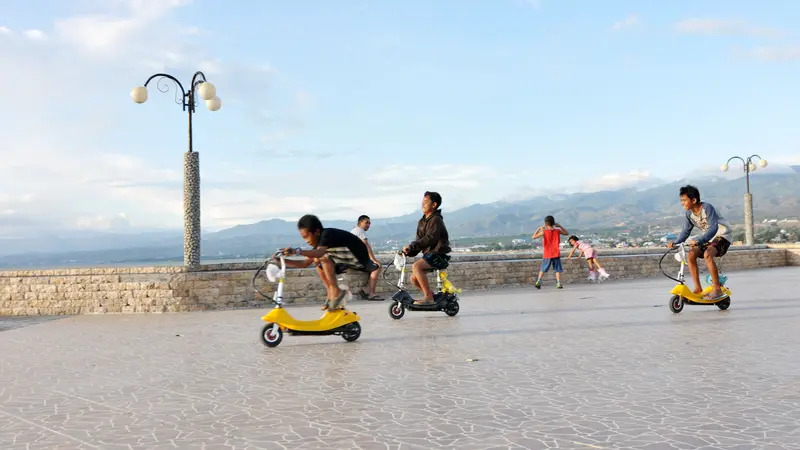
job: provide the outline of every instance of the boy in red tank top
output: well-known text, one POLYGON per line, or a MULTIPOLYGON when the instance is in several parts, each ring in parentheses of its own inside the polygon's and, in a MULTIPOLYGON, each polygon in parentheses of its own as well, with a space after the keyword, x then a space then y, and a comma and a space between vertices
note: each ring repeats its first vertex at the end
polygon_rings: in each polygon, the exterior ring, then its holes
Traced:
POLYGON ((555 223, 554 216, 547 216, 544 221, 545 225, 538 228, 532 237, 534 239, 543 238, 543 258, 541 268, 535 286, 537 289, 541 289, 543 274, 552 268, 555 273, 557 283, 556 287, 559 289, 563 288, 560 279, 560 274, 563 270, 560 257, 560 235, 570 235, 567 230, 559 224, 555 223))

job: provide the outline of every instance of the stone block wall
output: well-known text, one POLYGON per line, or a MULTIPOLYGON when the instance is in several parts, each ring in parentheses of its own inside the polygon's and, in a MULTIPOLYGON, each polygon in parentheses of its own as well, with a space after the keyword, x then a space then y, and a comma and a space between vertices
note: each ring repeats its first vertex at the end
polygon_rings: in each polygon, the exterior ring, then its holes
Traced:
MULTIPOLYGON (((183 267, 108 268, 14 271, 0 272, 0 315, 59 315, 63 314, 173 312, 265 306, 269 302, 254 293, 250 282, 259 264, 252 263, 202 265, 197 271, 188 271, 183 267)), ((541 261, 540 255, 534 253, 512 254, 454 255, 448 272, 450 281, 465 291, 483 290, 503 286, 531 285, 535 280, 541 261)), ((762 246, 748 249, 731 249, 723 262, 725 271, 796 265, 800 265, 800 248, 769 248, 762 246)), ((633 254, 621 255, 608 252, 601 253, 601 262, 613 279, 629 279, 659 276, 658 261, 664 250, 639 250, 633 254)), ((324 296, 324 288, 314 269, 290 269, 286 279, 285 300, 302 303, 317 302, 324 296)), ((564 260, 563 281, 567 284, 586 282, 587 271, 585 260, 564 260)), ((353 290, 366 284, 366 274, 345 274, 345 283, 353 290)), ((274 287, 262 277, 257 285, 271 297, 274 287)), ((384 295, 393 291, 392 287, 380 279, 377 291, 384 295)), ((393 284, 399 273, 392 268, 387 276, 393 284)), ((677 271, 677 263, 673 259, 665 266, 677 271)))

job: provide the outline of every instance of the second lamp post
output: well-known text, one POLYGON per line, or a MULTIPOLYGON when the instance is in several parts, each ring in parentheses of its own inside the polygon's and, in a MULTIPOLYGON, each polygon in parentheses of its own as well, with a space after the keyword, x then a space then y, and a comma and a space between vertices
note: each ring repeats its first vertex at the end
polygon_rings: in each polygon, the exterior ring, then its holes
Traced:
POLYGON ((751 155, 745 159, 738 156, 731 157, 726 163, 721 166, 721 171, 727 171, 729 168, 729 164, 732 160, 737 159, 743 162, 746 181, 746 192, 744 197, 745 217, 745 244, 749 246, 754 245, 754 232, 753 211, 752 196, 750 192, 750 182, 749 178, 750 172, 756 171, 756 165, 753 160, 758 159, 758 165, 763 168, 767 166, 767 161, 758 155, 751 155))

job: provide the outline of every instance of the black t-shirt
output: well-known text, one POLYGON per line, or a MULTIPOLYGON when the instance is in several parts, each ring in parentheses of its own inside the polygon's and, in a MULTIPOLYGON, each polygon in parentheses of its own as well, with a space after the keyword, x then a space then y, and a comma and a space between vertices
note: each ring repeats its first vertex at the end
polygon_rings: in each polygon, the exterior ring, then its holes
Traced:
POLYGON ((347 247, 360 263, 365 264, 370 262, 368 250, 364 242, 357 236, 349 231, 333 228, 324 228, 320 236, 318 246, 329 248, 340 248, 347 247))

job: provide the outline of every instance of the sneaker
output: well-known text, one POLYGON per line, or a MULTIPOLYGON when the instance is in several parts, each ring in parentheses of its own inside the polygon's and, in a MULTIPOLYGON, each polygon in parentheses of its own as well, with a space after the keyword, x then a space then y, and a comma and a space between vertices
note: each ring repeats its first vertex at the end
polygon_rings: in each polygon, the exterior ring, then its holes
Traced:
POLYGON ((559 281, 556 286, 557 289, 563 289, 563 287, 561 283, 559 281))
POLYGON ((537 289, 541 289, 542 282, 540 281, 542 280, 537 280, 535 284, 535 286, 537 289))

